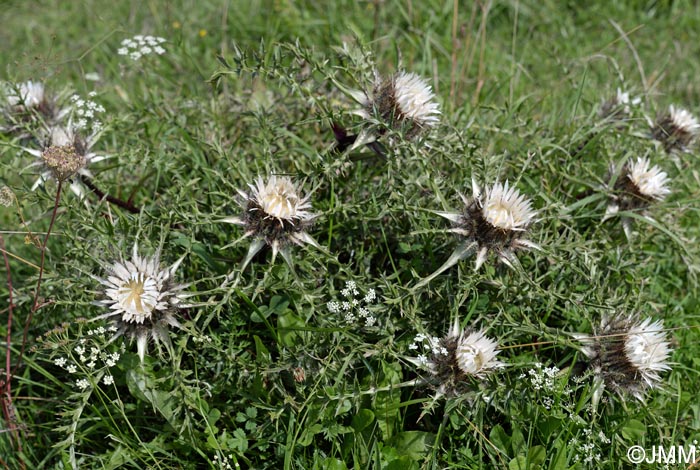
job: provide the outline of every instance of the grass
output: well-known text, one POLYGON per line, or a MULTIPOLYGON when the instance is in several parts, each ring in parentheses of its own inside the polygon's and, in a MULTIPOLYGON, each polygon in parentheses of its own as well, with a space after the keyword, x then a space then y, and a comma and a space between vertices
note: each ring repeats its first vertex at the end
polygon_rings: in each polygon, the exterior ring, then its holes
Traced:
POLYGON ((233 468, 506 468, 510 469, 629 468, 627 448, 684 445, 700 439, 698 299, 698 149, 672 157, 650 138, 641 111, 624 129, 598 117, 599 104, 621 87, 644 99, 643 113, 653 118, 671 103, 699 113, 700 5, 688 2, 516 2, 327 2, 66 2, 50 1, 3 3, 0 66, 5 81, 41 80, 53 92, 97 93, 105 129, 95 149, 112 157, 90 166, 95 184, 106 194, 134 203, 136 214, 89 194, 84 204, 66 189, 60 195, 33 317, 43 240, 50 225, 58 185, 52 182, 30 191, 36 177, 23 147, 37 144, 8 135, 0 137, 0 185, 11 188, 17 203, 0 210, 0 235, 7 257, 9 282, 0 282, 3 359, 9 356, 13 375, 9 387, 3 371, 3 427, 0 433, 0 464, 7 469, 100 468, 168 469, 233 468), (103 266, 129 254, 136 241, 144 254, 161 248, 164 266, 186 256, 175 277, 195 294, 178 316, 183 328, 170 330, 172 348, 152 345, 142 365, 131 342, 98 333, 102 287, 92 276, 104 276, 103 266), (507 179, 532 201, 540 219, 528 235, 543 250, 519 253, 520 266, 511 271, 491 257, 480 271, 473 271, 473 257, 460 262, 420 290, 413 287, 450 257, 458 242, 436 211, 460 211, 459 193, 470 194, 472 177, 484 184, 507 179), (594 409, 591 371, 571 332, 591 333, 605 315, 634 313, 663 320, 674 349, 672 369, 642 402, 609 392, 594 409), (374 67, 383 75, 402 68, 428 78, 442 107, 441 124, 423 139, 408 141, 393 132, 385 160, 368 151, 333 152, 332 121, 358 132, 364 124, 344 90, 372 87, 374 67), (294 269, 264 249, 241 274, 237 268, 249 248, 241 228, 219 221, 242 212, 237 197, 257 175, 294 175, 320 216, 309 231, 322 247, 294 247, 294 269), (483 328, 499 343, 506 367, 455 397, 439 398, 423 381, 428 375, 409 362, 416 334, 444 337, 456 317, 464 327, 483 328), (643 155, 670 174, 672 195, 650 208, 653 222, 632 213, 635 235, 628 241, 617 218, 601 223, 608 200, 608 168, 643 155), (341 299, 347 281, 356 281, 362 295, 375 288, 379 298, 371 308, 378 324, 367 328, 328 311, 327 302, 341 299), (166 54, 133 61, 116 53, 121 41, 139 33, 166 37, 166 54), (115 365, 89 368, 75 349, 83 344, 120 357, 115 365), (74 374, 54 362, 60 357, 79 368, 74 374))

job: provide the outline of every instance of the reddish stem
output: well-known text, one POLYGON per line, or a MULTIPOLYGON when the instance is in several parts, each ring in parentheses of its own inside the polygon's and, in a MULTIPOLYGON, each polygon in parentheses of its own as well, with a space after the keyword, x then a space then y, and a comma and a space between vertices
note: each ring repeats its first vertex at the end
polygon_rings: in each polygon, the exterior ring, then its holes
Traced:
POLYGON ((20 352, 15 368, 15 369, 19 367, 21 363, 26 345, 29 327, 33 318, 34 313, 40 308, 39 301, 40 290, 43 277, 45 261, 45 254, 48 241, 50 235, 55 221, 59 205, 63 182, 59 180, 58 184, 51 220, 43 242, 41 248, 41 259, 39 272, 39 276, 36 287, 31 311, 24 325, 23 336, 20 352))
POLYGON ((99 189, 87 176, 81 175, 81 180, 91 191, 97 195, 99 199, 104 199, 111 203, 116 205, 132 213, 136 213, 136 214, 140 212, 139 208, 133 205, 131 201, 131 196, 128 201, 124 201, 116 197, 108 195, 99 189))
POLYGON ((17 439, 16 432, 16 417, 13 409, 11 387, 12 377, 10 369, 11 365, 11 335, 14 307, 12 278, 9 261, 5 248, 4 238, 0 234, 0 248, 2 248, 4 261, 6 270, 9 299, 6 344, 5 380, 2 384, 2 405, 3 415, 7 424, 12 437, 16 439, 17 449, 20 453, 22 451, 21 440, 17 439))

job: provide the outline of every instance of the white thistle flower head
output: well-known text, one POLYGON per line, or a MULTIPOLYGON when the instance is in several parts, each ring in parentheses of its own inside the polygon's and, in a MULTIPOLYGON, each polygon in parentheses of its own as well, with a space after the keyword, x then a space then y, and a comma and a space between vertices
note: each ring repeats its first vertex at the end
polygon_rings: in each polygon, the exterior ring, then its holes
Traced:
POLYGON ((668 361, 672 351, 663 328, 663 321, 653 321, 649 318, 640 322, 635 315, 623 317, 604 318, 600 326, 594 329, 594 336, 578 334, 574 336, 582 342, 584 354, 591 360, 591 367, 601 387, 607 387, 622 396, 629 394, 642 401, 645 391, 656 386, 661 380, 660 373, 671 369, 668 361))
POLYGON ((495 357, 499 354, 498 343, 486 335, 483 330, 462 330, 457 319, 448 334, 433 344, 432 352, 426 364, 429 371, 435 378, 439 393, 450 395, 456 395, 467 391, 473 384, 473 380, 483 380, 491 373, 505 365, 495 357))
POLYGON ((431 86, 422 78, 416 74, 403 71, 384 79, 378 79, 373 90, 372 97, 365 100, 365 109, 362 114, 367 117, 377 114, 392 128, 404 130, 408 138, 414 137, 424 130, 435 125, 439 122, 440 110, 431 86))
MULTIPOLYGON (((669 180, 667 173, 657 166, 650 166, 649 159, 638 157, 636 161, 630 160, 625 164, 616 180, 603 220, 607 220, 621 211, 639 211, 645 215, 649 207, 653 202, 662 200, 671 192, 668 186, 669 180)), ((632 219, 628 217, 623 217, 622 222, 625 233, 630 239, 632 231, 632 219)), ((610 174, 615 173, 614 167, 610 174)))
POLYGON ((270 246, 273 251, 273 261, 279 251, 291 265, 291 259, 287 249, 290 244, 302 245, 306 243, 318 247, 317 243, 307 232, 317 215, 310 212, 311 206, 308 195, 304 197, 300 196, 299 191, 290 178, 272 175, 265 181, 262 177, 258 177, 253 184, 249 184, 250 192, 238 191, 243 200, 243 205, 244 212, 242 216, 222 219, 223 222, 231 223, 243 226, 245 230, 244 237, 254 237, 241 269, 245 267, 255 255, 266 245, 270 246))
POLYGON ((62 95, 56 96, 49 96, 42 82, 28 81, 17 85, 5 84, 2 91, 3 105, 2 113, 7 123, 0 127, 0 131, 16 134, 23 138, 31 136, 35 129, 27 134, 27 125, 35 125, 40 128, 42 124, 51 126, 61 121, 69 113, 69 108, 60 109, 57 103, 62 99, 62 95))
POLYGON ((482 201, 482 213, 485 220, 495 228, 504 231, 523 231, 528 227, 534 218, 535 213, 532 209, 530 201, 520 194, 516 188, 509 188, 509 183, 506 181, 505 185, 498 182, 488 189, 482 201))
POLYGON ((617 88, 616 94, 602 103, 599 113, 600 117, 613 119, 618 121, 628 117, 632 114, 632 108, 639 105, 642 102, 641 97, 632 97, 628 91, 623 91, 619 88, 617 88))
POLYGON ((531 201, 520 194, 516 188, 510 187, 508 182, 502 184, 498 182, 482 192, 476 182, 472 181, 472 198, 460 195, 464 204, 463 213, 439 212, 437 214, 450 220, 454 226, 448 231, 456 234, 464 239, 449 258, 437 271, 421 281, 416 287, 422 286, 447 269, 476 251, 476 270, 480 268, 486 260, 489 252, 494 252, 502 262, 511 267, 518 261, 513 252, 519 249, 539 249, 538 245, 525 238, 528 230, 535 221, 536 211, 532 209, 531 201))
MULTIPOLYGON (((100 136, 94 133, 88 136, 84 137, 69 125, 68 127, 57 126, 47 130, 47 138, 41 150, 26 148, 22 149, 37 159, 27 167, 39 167, 40 174, 31 189, 34 190, 47 181, 53 179, 60 181, 70 180, 77 175, 91 178, 92 174, 88 168, 89 164, 104 160, 107 156, 97 154, 90 149, 100 136)), ((84 188, 78 177, 71 184, 72 191, 79 196, 84 195, 84 188)))
POLYGON ((22 83, 15 89, 10 88, 9 92, 6 95, 7 104, 12 107, 21 107, 25 109, 39 108, 46 103, 45 89, 43 83, 39 82, 28 81, 22 83))
POLYGON ((652 131, 653 137, 663 143, 664 147, 669 152, 676 151, 685 151, 695 138, 700 130, 700 122, 687 110, 670 105, 666 114, 658 117, 652 131))
POLYGON ((160 250, 151 258, 139 256, 137 244, 134 244, 131 260, 121 260, 103 266, 107 274, 106 278, 97 280, 105 287, 104 294, 105 298, 97 303, 109 308, 109 312, 97 317, 97 319, 110 318, 117 328, 116 337, 125 334, 131 339, 136 339, 139 356, 143 362, 149 338, 169 346, 168 326, 181 328, 175 316, 178 309, 186 307, 181 303, 185 296, 181 291, 187 286, 175 283, 174 274, 185 257, 181 258, 170 267, 162 268, 160 264, 160 250))
POLYGON ((646 199, 662 200, 671 191, 668 187, 668 178, 667 173, 663 171, 657 166, 650 167, 650 163, 648 159, 644 158, 639 158, 634 162, 629 162, 627 166, 627 176, 633 185, 638 195, 646 199))

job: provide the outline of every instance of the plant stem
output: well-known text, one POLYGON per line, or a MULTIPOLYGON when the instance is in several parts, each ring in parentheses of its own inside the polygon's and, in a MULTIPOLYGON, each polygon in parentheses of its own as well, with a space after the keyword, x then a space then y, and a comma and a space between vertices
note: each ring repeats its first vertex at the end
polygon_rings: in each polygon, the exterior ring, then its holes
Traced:
POLYGON ((60 201, 61 192, 62 192, 63 181, 59 181, 50 223, 41 247, 41 259, 39 267, 39 275, 34 295, 31 311, 24 325, 23 336, 19 357, 15 366, 15 370, 20 366, 26 345, 29 327, 33 318, 34 313, 39 309, 39 298, 41 285, 43 277, 45 262, 45 254, 48 241, 50 235, 55 221, 60 201))
POLYGON ((102 200, 103 199, 128 211, 137 214, 141 210, 132 204, 131 197, 129 201, 124 201, 116 197, 108 195, 99 189, 87 176, 81 175, 80 177, 83 184, 84 184, 94 193, 102 200))

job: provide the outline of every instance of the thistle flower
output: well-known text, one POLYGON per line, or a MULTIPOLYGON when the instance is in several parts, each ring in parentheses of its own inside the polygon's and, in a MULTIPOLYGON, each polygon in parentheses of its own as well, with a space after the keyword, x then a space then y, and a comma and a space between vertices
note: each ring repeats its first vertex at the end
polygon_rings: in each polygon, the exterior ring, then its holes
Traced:
POLYGON ((447 269, 476 251, 477 253, 475 269, 480 269, 490 252, 494 252, 500 260, 510 267, 517 261, 513 251, 520 249, 539 249, 538 245, 524 238, 535 217, 536 213, 532 208, 530 200, 526 199, 516 188, 510 187, 508 182, 504 184, 496 183, 482 193, 476 182, 472 181, 472 198, 459 194, 465 206, 462 213, 437 212, 437 214, 451 221, 454 225, 449 231, 465 239, 454 251, 450 257, 437 271, 421 281, 416 287, 422 286, 447 269))
MULTIPOLYGON (((92 173, 87 168, 90 164, 104 160, 108 156, 98 155, 90 150, 98 138, 100 134, 92 134, 85 138, 70 126, 68 127, 54 127, 48 133, 48 137, 41 150, 23 148, 27 152, 38 159, 28 167, 40 167, 40 174, 31 189, 34 190, 39 186, 52 178, 61 182, 72 179, 76 175, 92 177, 92 173)), ((72 191, 79 196, 84 195, 84 189, 79 179, 75 179, 71 184, 72 191)))
POLYGON ((407 73, 403 71, 383 79, 377 77, 371 96, 364 94, 357 94, 356 97, 364 108, 357 113, 368 120, 373 116, 379 116, 388 127, 398 130, 404 130, 406 138, 413 138, 426 129, 435 125, 439 122, 440 110, 431 86, 419 76, 413 73, 407 73))
MULTIPOLYGON (((603 221, 607 220, 621 211, 640 211, 644 214, 646 210, 653 202, 663 200, 670 192, 667 173, 663 172, 658 166, 650 166, 649 159, 638 157, 636 161, 629 160, 623 167, 613 187, 613 192, 604 216, 603 221)), ((628 217, 623 217, 622 222, 624 231, 628 238, 631 237, 632 220, 628 217)), ((615 173, 614 168, 611 173, 615 173)))
MULTIPOLYGON (((438 394, 443 395, 455 395, 465 392, 471 384, 471 379, 482 380, 497 369, 505 365, 496 359, 499 352, 498 343, 490 338, 481 330, 462 330, 457 319, 454 324, 446 336, 440 339, 420 335, 415 339, 420 342, 427 340, 430 349, 429 356, 408 359, 414 364, 425 367, 433 377, 437 386, 438 394)), ((417 345, 412 345, 410 349, 417 349, 417 345)))
POLYGON ((653 322, 648 318, 640 322, 635 315, 604 318, 600 326, 594 330, 594 336, 579 334, 574 335, 583 345, 582 351, 591 361, 590 365, 596 378, 593 400, 594 406, 598 403, 604 388, 608 387, 622 397, 627 393, 642 401, 645 391, 656 386, 661 380, 660 373, 671 369, 668 360, 672 351, 666 337, 661 320, 653 322))
POLYGON ((174 279, 175 272, 185 257, 183 256, 167 269, 160 266, 160 249, 151 258, 139 256, 138 245, 134 243, 131 261, 120 260, 103 266, 108 275, 105 279, 96 278, 105 288, 104 293, 105 299, 96 303, 111 309, 108 313, 98 316, 96 320, 108 318, 112 320, 117 330, 114 337, 125 335, 131 340, 136 339, 138 355, 143 362, 148 342, 151 338, 157 343, 162 342, 169 350, 171 345, 168 333, 168 326, 182 328, 175 316, 177 309, 187 307, 181 303, 185 296, 182 292, 186 285, 176 283, 174 279))
POLYGON ((6 85, 4 96, 5 105, 3 113, 6 119, 11 124, 0 129, 9 132, 15 132, 21 129, 23 122, 34 120, 36 112, 43 119, 44 123, 50 126, 58 122, 68 114, 69 108, 59 108, 57 104, 60 97, 51 97, 46 92, 43 83, 39 82, 28 81, 17 85, 6 85))
POLYGON ((253 237, 248 253, 241 266, 242 271, 255 255, 266 245, 272 248, 272 257, 273 263, 278 251, 291 266, 291 259, 288 249, 290 244, 302 245, 306 243, 319 248, 319 244, 306 232, 317 215, 308 211, 313 207, 309 201, 309 196, 301 197, 296 187, 289 177, 278 177, 273 175, 265 182, 262 177, 258 177, 253 184, 249 184, 250 192, 238 191, 243 200, 242 206, 245 212, 240 216, 228 217, 220 221, 240 225, 246 229, 242 238, 253 237))
POLYGON ((684 151, 692 142, 700 130, 700 124, 696 118, 688 111, 682 108, 677 108, 672 105, 670 105, 666 114, 659 116, 654 124, 652 128, 652 137, 663 144, 667 152, 671 152, 675 150, 684 151))
POLYGON ((628 91, 623 92, 620 88, 617 88, 616 94, 605 101, 603 103, 600 108, 599 114, 601 118, 609 118, 615 120, 622 120, 631 115, 633 106, 638 106, 641 102, 641 97, 631 97, 628 91))

